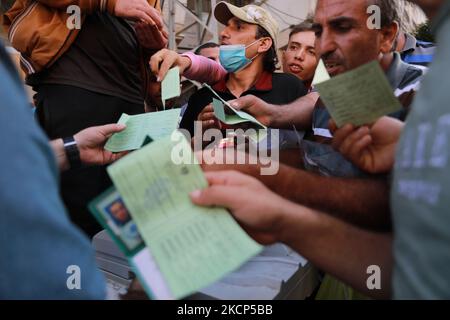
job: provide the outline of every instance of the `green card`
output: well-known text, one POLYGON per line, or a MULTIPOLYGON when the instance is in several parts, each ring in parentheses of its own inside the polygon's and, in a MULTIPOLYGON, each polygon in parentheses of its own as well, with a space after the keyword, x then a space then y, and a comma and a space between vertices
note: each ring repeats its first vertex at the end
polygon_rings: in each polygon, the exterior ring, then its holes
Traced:
POLYGON ((121 117, 118 123, 127 125, 124 131, 114 134, 107 142, 104 149, 114 152, 118 152, 135 150, 141 148, 145 143, 145 139, 149 136, 152 140, 156 140, 172 134, 177 128, 180 116, 180 109, 174 109, 165 111, 148 113, 131 116, 124 114, 121 117))
POLYGON ((213 98, 213 105, 215 116, 225 124, 234 125, 244 123, 250 123, 254 125, 258 129, 267 129, 267 127, 259 122, 258 120, 251 115, 245 112, 234 109, 229 103, 225 101, 207 84, 203 84, 203 86, 209 89, 214 95, 217 99, 213 98))
POLYGON ((164 109, 165 107, 165 102, 170 99, 181 96, 180 77, 180 72, 179 67, 176 67, 169 70, 161 84, 161 98, 163 103, 164 109))
POLYGON ((180 132, 176 143, 168 137, 154 142, 120 160, 108 168, 108 172, 153 256, 175 298, 183 298, 216 281, 236 269, 250 258, 260 252, 262 247, 253 241, 239 226, 224 208, 211 208, 194 206, 189 197, 190 192, 207 187, 207 182, 199 165, 195 163, 190 145, 180 132), (181 164, 183 158, 193 164, 181 164))
MULTIPOLYGON (((226 124, 231 125, 235 125, 245 123, 255 123, 250 117, 254 119, 253 117, 246 113, 242 115, 234 114, 225 114, 225 106, 222 101, 213 98, 213 105, 214 113, 217 119, 226 124)), ((265 129, 263 130, 256 130, 248 136, 254 143, 259 143, 267 137, 267 130, 265 129)), ((256 129, 262 129, 260 127, 256 129)), ((259 125, 263 126, 262 124, 259 125)))
POLYGON ((394 96, 393 91, 382 69, 377 61, 373 61, 356 69, 334 77, 327 81, 319 83, 315 86, 319 92, 321 97, 331 116, 339 127, 349 123, 358 126, 369 124, 374 122, 381 117, 395 112, 401 110, 402 106, 396 97, 394 96))
POLYGON ((145 244, 139 233, 136 225, 132 219, 120 195, 114 188, 111 188, 99 196, 89 204, 89 209, 97 220, 108 232, 111 237, 116 243, 124 254, 129 258, 145 247, 145 244))
POLYGON ((221 121, 222 122, 231 125, 235 125, 237 124, 249 122, 250 121, 241 117, 236 114, 226 114, 225 111, 225 105, 220 100, 213 98, 213 106, 215 117, 221 121))

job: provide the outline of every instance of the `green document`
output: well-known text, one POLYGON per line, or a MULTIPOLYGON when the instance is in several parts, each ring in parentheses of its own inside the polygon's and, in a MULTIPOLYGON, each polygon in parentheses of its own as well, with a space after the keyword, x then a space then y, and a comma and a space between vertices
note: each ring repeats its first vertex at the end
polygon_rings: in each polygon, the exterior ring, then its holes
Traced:
POLYGON ((180 79, 180 72, 179 67, 176 67, 169 70, 161 84, 161 98, 163 103, 164 109, 165 107, 165 102, 170 99, 181 96, 180 79))
POLYGON ((400 110, 402 107, 398 99, 394 96, 393 91, 382 69, 377 61, 373 61, 356 69, 337 76, 327 81, 320 83, 315 86, 319 92, 320 96, 338 127, 350 123, 356 126, 366 125, 374 122, 381 117, 400 110))
POLYGON ((118 123, 127 125, 125 130, 112 136, 105 145, 105 149, 114 152, 118 152, 134 150, 141 148, 147 136, 149 136, 153 141, 169 135, 177 129, 180 113, 180 109, 174 109, 165 111, 148 113, 131 116, 126 114, 122 115, 118 123))
POLYGON ((322 59, 319 62, 315 72, 315 75, 312 82, 312 85, 315 86, 320 83, 324 82, 330 79, 331 78, 322 59))
POLYGON ((216 118, 226 124, 233 125, 244 123, 251 123, 256 125, 256 129, 267 129, 267 127, 262 124, 255 118, 251 115, 245 112, 234 109, 229 103, 225 101, 207 84, 202 85, 207 88, 215 95, 217 99, 213 98, 213 105, 214 111, 216 118))
POLYGON ((131 154, 109 167, 108 172, 138 228, 141 235, 151 252, 169 287, 175 298, 183 298, 216 281, 236 269, 253 256, 261 251, 262 247, 252 240, 239 226, 224 208, 209 208, 194 206, 189 197, 189 192, 208 187, 199 164, 174 164, 182 157, 189 159, 194 158, 189 144, 181 133, 177 133, 178 142, 172 142, 170 137, 154 142, 131 154))
MULTIPOLYGON (((245 123, 255 123, 256 119, 255 119, 250 115, 241 111, 242 115, 232 114, 225 114, 225 106, 223 102, 214 98, 213 99, 213 107, 216 118, 220 120, 220 121, 229 125, 235 125, 245 123)), ((253 142, 258 143, 267 137, 267 129, 258 130, 248 136, 253 142)), ((258 122, 259 126, 263 126, 263 125, 258 122)), ((262 129, 260 127, 255 129, 262 129)))

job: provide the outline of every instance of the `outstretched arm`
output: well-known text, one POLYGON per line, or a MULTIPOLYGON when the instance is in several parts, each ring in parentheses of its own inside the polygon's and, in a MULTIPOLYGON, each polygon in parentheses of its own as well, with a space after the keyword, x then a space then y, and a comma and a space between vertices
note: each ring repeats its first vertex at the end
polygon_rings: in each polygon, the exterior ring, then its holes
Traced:
MULTIPOLYGON (((372 230, 391 230, 391 218, 389 202, 389 184, 386 178, 350 179, 343 178, 325 177, 286 165, 278 163, 274 160, 260 158, 256 159, 246 154, 242 155, 245 164, 212 164, 209 153, 205 151, 198 157, 203 157, 202 167, 205 172, 235 170, 257 178, 273 191, 283 197, 297 203, 328 213, 333 216, 358 226, 372 230), (271 168, 271 172, 279 168, 275 175, 262 175, 262 168, 271 168)), ((239 158, 239 153, 235 156, 239 158)))
POLYGON ((235 218, 254 239, 263 244, 269 244, 277 242, 283 242, 298 252, 318 267, 347 283, 359 291, 363 292, 375 298, 389 298, 391 290, 392 256, 392 239, 390 234, 382 234, 365 231, 327 215, 290 202, 271 192, 261 183, 255 179, 236 172, 211 172, 206 174, 210 185, 207 189, 194 192, 191 197, 195 204, 206 206, 223 206, 229 209, 235 218), (381 268, 381 290, 370 290, 367 284, 369 276, 368 268, 375 265, 381 268), (258 199, 258 201, 249 201, 249 199, 258 199))
POLYGON ((300 98, 288 105, 284 105, 280 106, 267 103, 257 97, 250 95, 242 97, 230 103, 234 108, 248 112, 252 115, 259 121, 265 125, 272 128, 287 129, 292 130, 294 126, 296 130, 307 130, 311 128, 312 122, 312 115, 314 107, 319 97, 317 93, 314 92, 300 98))
POLYGON ((187 78, 202 83, 214 84, 224 78, 227 73, 221 65, 212 60, 202 56, 196 55, 192 53, 178 54, 177 52, 166 49, 163 49, 153 55, 150 61, 151 70, 157 77, 158 81, 162 81, 165 77, 168 71, 173 67, 180 67, 180 73, 187 78))

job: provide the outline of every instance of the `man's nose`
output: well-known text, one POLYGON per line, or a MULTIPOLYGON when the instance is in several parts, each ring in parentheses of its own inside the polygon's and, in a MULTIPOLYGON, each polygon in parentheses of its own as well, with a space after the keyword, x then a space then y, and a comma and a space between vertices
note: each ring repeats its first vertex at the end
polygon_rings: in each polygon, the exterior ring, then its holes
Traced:
POLYGON ((305 59, 306 52, 305 48, 302 47, 302 48, 297 51, 295 57, 297 59, 301 61, 304 61, 305 59))
POLYGON ((320 37, 316 38, 316 48, 317 54, 319 57, 335 52, 337 48, 336 41, 334 35, 330 32, 328 30, 324 29, 320 37))
POLYGON ((228 39, 230 38, 227 26, 220 34, 220 36, 221 40, 228 39))

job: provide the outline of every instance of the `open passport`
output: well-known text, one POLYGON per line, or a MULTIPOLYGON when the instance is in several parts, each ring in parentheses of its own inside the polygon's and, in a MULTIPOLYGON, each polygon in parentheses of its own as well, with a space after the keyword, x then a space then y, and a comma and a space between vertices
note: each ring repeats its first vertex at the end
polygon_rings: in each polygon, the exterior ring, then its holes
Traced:
POLYGON ((255 255, 261 252, 262 247, 251 239, 224 208, 213 208, 199 207, 190 202, 189 193, 207 187, 207 182, 200 167, 196 161, 189 144, 181 133, 175 131, 171 136, 153 142, 123 158, 108 168, 108 172, 115 186, 101 195, 90 204, 90 210, 127 257, 136 275, 149 297, 153 299, 180 299, 186 297, 215 282, 236 269, 255 255))

